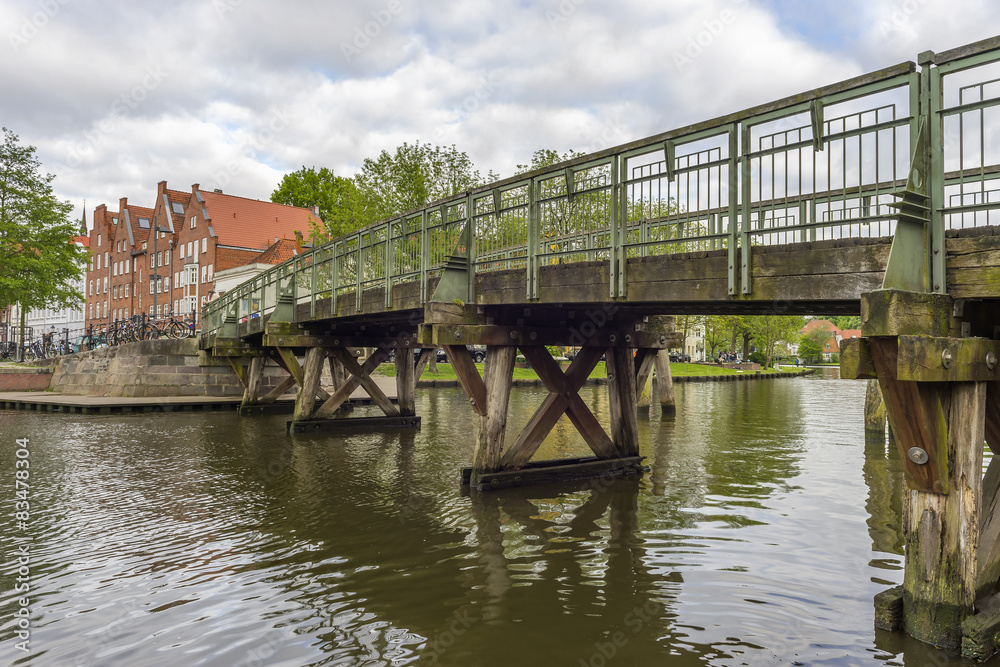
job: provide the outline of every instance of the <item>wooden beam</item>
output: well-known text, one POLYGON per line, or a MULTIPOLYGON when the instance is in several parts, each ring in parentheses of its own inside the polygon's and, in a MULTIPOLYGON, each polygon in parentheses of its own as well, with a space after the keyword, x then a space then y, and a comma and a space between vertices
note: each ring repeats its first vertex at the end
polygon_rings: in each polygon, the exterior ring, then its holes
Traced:
POLYGON ((360 384, 386 416, 400 416, 399 409, 390 400, 370 376, 371 372, 388 357, 390 351, 386 348, 378 348, 365 363, 363 368, 345 348, 332 348, 331 353, 335 355, 349 372, 358 379, 360 384), (373 366, 368 365, 374 360, 373 366))
MULTIPOLYGON (((978 580, 977 572, 980 542, 980 525, 979 516, 982 487, 983 420, 986 391, 985 383, 952 383, 947 386, 950 396, 947 412, 947 458, 951 463, 948 495, 908 490, 908 510, 904 519, 904 528, 906 556, 904 570, 904 630, 913 637, 936 646, 955 648, 961 644, 961 623, 972 614, 978 580)), ((873 348, 873 356, 878 366, 879 358, 873 348)), ((906 441, 898 431, 896 436, 906 441)))
MULTIPOLYGON (((325 419, 333 415, 336 411, 361 383, 361 378, 355 374, 350 374, 342 386, 333 393, 313 415, 313 419, 325 419)), ((389 351, 384 348, 379 348, 366 361, 361 367, 363 374, 369 374, 383 361, 388 357, 389 351)), ((356 367, 357 363, 345 348, 334 348, 329 351, 331 355, 336 355, 341 362, 345 357, 349 357, 356 367)))
POLYGON ((1000 579, 1000 506, 1000 457, 993 457, 982 481, 982 497, 980 507, 980 541, 977 560, 977 599, 993 592, 994 586, 1000 579))
POLYGON ((657 381, 657 387, 661 409, 661 419, 665 418, 668 419, 673 417, 676 413, 675 397, 670 364, 669 354, 667 350, 660 350, 657 355, 655 362, 655 369, 657 381))
POLYGON ((491 346, 487 348, 485 389, 487 414, 481 420, 479 435, 473 458, 473 469, 478 472, 492 472, 499 469, 505 433, 514 364, 517 350, 516 346, 491 346))
POLYGON ((298 385, 301 386, 303 381, 303 370, 299 363, 295 354, 292 350, 285 348, 275 348, 279 356, 274 360, 291 375, 294 377, 298 385))
MULTIPOLYGON (((604 352, 603 348, 583 348, 578 354, 565 374, 544 347, 536 346, 527 346, 521 349, 526 358, 550 392, 561 396, 566 399, 563 409, 574 426, 580 433, 588 445, 598 457, 605 458, 617 456, 618 450, 590 409, 579 395, 579 390, 590 375, 604 352)), ((525 460, 521 453, 515 459, 512 451, 512 460, 527 462, 541 443, 540 440, 525 460)), ((546 408, 558 410, 558 407, 546 408)))
POLYGON ((415 415, 415 408, 414 397, 416 380, 414 356, 411 350, 407 348, 397 350, 394 363, 396 372, 397 404, 400 415, 407 416, 415 415))
POLYGON ((896 377, 900 380, 924 382, 985 382, 1000 381, 1000 341, 988 340, 922 336, 899 336, 897 373, 896 377))
POLYGON ((282 382, 275 387, 266 395, 254 404, 264 405, 273 403, 290 389, 297 384, 294 377, 290 376, 286 376, 282 382))
POLYGON ((862 295, 861 305, 862 332, 864 337, 915 335, 948 336, 951 328, 952 312, 952 298, 945 294, 936 294, 898 290, 876 290, 862 295))
POLYGON ((865 338, 852 338, 840 341, 840 375, 842 379, 876 379, 876 371, 872 362, 867 342, 865 338))
POLYGON ((637 399, 637 407, 649 407, 651 402, 652 373, 656 355, 659 350, 648 348, 639 348, 636 353, 635 363, 636 375, 637 399))
POLYGON ((317 391, 319 387, 323 363, 327 352, 321 347, 309 348, 306 354, 303 380, 298 391, 292 420, 297 421, 310 419, 315 405, 317 391))
MULTIPOLYGON (((489 345, 516 345, 520 347, 535 345, 565 345, 574 344, 572 329, 565 327, 558 328, 542 327, 486 325, 480 326, 462 325, 422 324, 417 335, 421 344, 446 346, 474 344, 489 345)), ((619 328, 609 325, 598 328, 587 337, 577 334, 579 346, 665 348, 679 341, 680 335, 673 331, 637 330, 633 324, 619 328)))
POLYGON ((886 418, 886 409, 879 384, 877 379, 868 379, 867 384, 864 412, 866 438, 875 437, 884 444, 885 440, 886 418))
POLYGON ((1000 382, 992 382, 987 384, 987 392, 985 414, 985 434, 986 442, 990 449, 995 455, 1000 453, 1000 382))
POLYGON ((639 456, 638 439, 638 428, 636 410, 636 383, 633 352, 628 348, 608 348, 606 356, 606 365, 608 378, 609 400, 609 410, 611 418, 611 434, 612 440, 622 456, 639 456))
POLYGON ((467 348, 463 345, 445 345, 444 348, 452 367, 455 371, 460 383, 470 398, 475 412, 481 416, 486 416, 487 410, 486 387, 467 348))
MULTIPOLYGON (((257 405, 260 395, 263 384, 264 370, 267 359, 261 356, 251 358, 249 373, 247 380, 247 385, 242 403, 243 406, 257 405)), ((293 383, 294 385, 294 378, 292 378, 293 383)))
POLYGON ((246 357, 226 357, 229 364, 245 389, 248 387, 247 370, 245 363, 246 363, 246 357))
POLYGON ((422 348, 417 359, 416 358, 414 375, 415 377, 415 381, 419 381, 420 378, 429 361, 431 360, 432 356, 436 355, 436 348, 422 348))
POLYGON ((499 467, 501 469, 514 469, 522 467, 529 461, 543 441, 565 411, 568 404, 567 399, 560 394, 550 393, 545 399, 519 434, 516 440, 503 454, 499 467))
POLYGON ((868 344, 877 373, 889 420, 909 487, 926 492, 948 494, 947 413, 942 398, 946 386, 938 383, 922 383, 896 380, 897 356, 897 337, 869 339, 868 344), (923 463, 915 462, 909 455, 911 448, 919 448, 928 459, 923 463))

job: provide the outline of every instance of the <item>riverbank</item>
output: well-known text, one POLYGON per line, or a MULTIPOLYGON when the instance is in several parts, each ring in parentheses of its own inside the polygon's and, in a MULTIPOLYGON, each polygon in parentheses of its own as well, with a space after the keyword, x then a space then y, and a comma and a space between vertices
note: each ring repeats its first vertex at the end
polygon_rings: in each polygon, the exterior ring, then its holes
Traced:
MULTIPOLYGON (((674 383, 726 381, 738 381, 798 377, 816 372, 815 369, 788 367, 794 370, 744 371, 724 368, 719 366, 687 363, 671 363, 671 373, 674 383)), ((438 363, 438 372, 432 373, 426 368, 416 386, 420 387, 458 386, 458 378, 449 363, 438 363)), ((516 367, 513 376, 513 385, 518 386, 539 386, 543 384, 533 369, 516 367)), ((605 363, 600 361, 586 382, 593 384, 603 384, 607 382, 605 363)), ((374 375, 385 377, 395 377, 395 369, 394 365, 384 364, 375 371, 374 375)), ((482 374, 484 364, 475 364, 482 374)))

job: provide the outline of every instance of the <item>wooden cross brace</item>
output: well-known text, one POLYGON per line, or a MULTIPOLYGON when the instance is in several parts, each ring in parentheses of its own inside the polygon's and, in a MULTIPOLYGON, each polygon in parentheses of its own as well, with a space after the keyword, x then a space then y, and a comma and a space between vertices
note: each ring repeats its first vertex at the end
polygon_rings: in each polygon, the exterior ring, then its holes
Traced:
MULTIPOLYGON (((579 394, 580 389, 607 349, 602 347, 584 347, 564 374, 546 348, 538 345, 524 346, 520 349, 550 393, 538 408, 514 442, 507 449, 503 449, 507 412, 515 357, 518 347, 512 346, 488 346, 485 379, 481 378, 467 350, 462 346, 445 346, 446 352, 466 393, 470 396, 472 407, 482 418, 479 440, 474 454, 473 471, 492 472, 523 467, 532 457, 564 412, 598 458, 614 458, 627 455, 608 435, 579 394)), ((631 350, 623 349, 623 353, 631 360, 631 350)), ((634 408, 635 397, 633 388, 631 399, 634 408)))

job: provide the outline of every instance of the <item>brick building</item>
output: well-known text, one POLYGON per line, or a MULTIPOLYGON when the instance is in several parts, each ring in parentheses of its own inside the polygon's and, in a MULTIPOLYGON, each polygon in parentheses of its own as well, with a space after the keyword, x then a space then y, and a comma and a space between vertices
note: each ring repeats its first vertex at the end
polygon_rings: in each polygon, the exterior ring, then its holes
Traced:
POLYGON ((254 263, 277 264, 298 250, 294 232, 308 233, 310 220, 319 220, 314 210, 288 206, 225 194, 220 191, 202 191, 196 183, 189 192, 171 190, 164 180, 158 184, 156 200, 152 208, 129 205, 127 198, 120 199, 117 211, 109 211, 104 204, 96 208, 90 238, 92 257, 86 280, 86 324, 103 325, 143 312, 159 317, 200 315, 201 306, 215 294, 215 273, 254 263))

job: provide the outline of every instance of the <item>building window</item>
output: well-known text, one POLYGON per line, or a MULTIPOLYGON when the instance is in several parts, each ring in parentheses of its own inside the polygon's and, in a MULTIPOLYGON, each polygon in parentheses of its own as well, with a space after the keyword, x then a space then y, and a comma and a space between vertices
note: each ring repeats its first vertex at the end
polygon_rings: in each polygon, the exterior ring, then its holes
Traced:
POLYGON ((170 279, 169 274, 163 278, 164 282, 164 286, 163 291, 165 292, 169 291, 170 287, 170 279))
POLYGON ((187 245, 187 255, 189 256, 193 256, 195 251, 193 251, 192 246, 192 242, 188 242, 187 245))
POLYGON ((92 278, 89 282, 89 296, 93 296, 93 281, 92 278))
POLYGON ((196 228, 197 217, 193 215, 190 219, 190 226, 191 230, 196 228))
POLYGON ((100 255, 97 255, 94 259, 94 269, 99 271, 100 267, 100 255))
POLYGON ((149 293, 152 294, 154 293, 154 282, 151 276, 151 279, 149 283, 149 293))
POLYGON ((115 262, 113 266, 112 267, 112 275, 117 277, 118 273, 118 262, 115 262))
POLYGON ((164 259, 166 264, 169 265, 171 261, 170 251, 168 251, 164 253, 164 259))
POLYGON ((202 266, 201 271, 201 282, 203 283, 207 282, 207 266, 202 266))
MULTIPOLYGON (((108 277, 105 277, 104 280, 103 293, 106 294, 108 293, 109 280, 108 277)), ((105 310, 105 316, 106 314, 106 308, 105 310)))
POLYGON ((201 253, 204 254, 207 252, 207 237, 206 237, 201 240, 201 253))
POLYGON ((125 293, 124 295, 127 299, 129 296, 129 292, 130 292, 129 288, 129 284, 125 284, 124 289, 125 289, 125 293))
POLYGON ((208 280, 211 281, 213 280, 213 275, 214 271, 213 270, 214 266, 213 264, 209 264, 208 269, 208 280))
POLYGON ((179 247, 179 260, 183 260, 185 256, 185 251, 184 253, 185 247, 182 243, 179 247))
POLYGON ((179 279, 179 273, 181 272, 174 272, 174 283, 175 287, 177 287, 181 286, 179 279))
POLYGON ((99 234, 98 239, 98 244, 96 245, 100 246, 102 243, 102 235, 99 234))
POLYGON ((89 307, 89 319, 93 319, 94 304, 90 302, 89 307))

